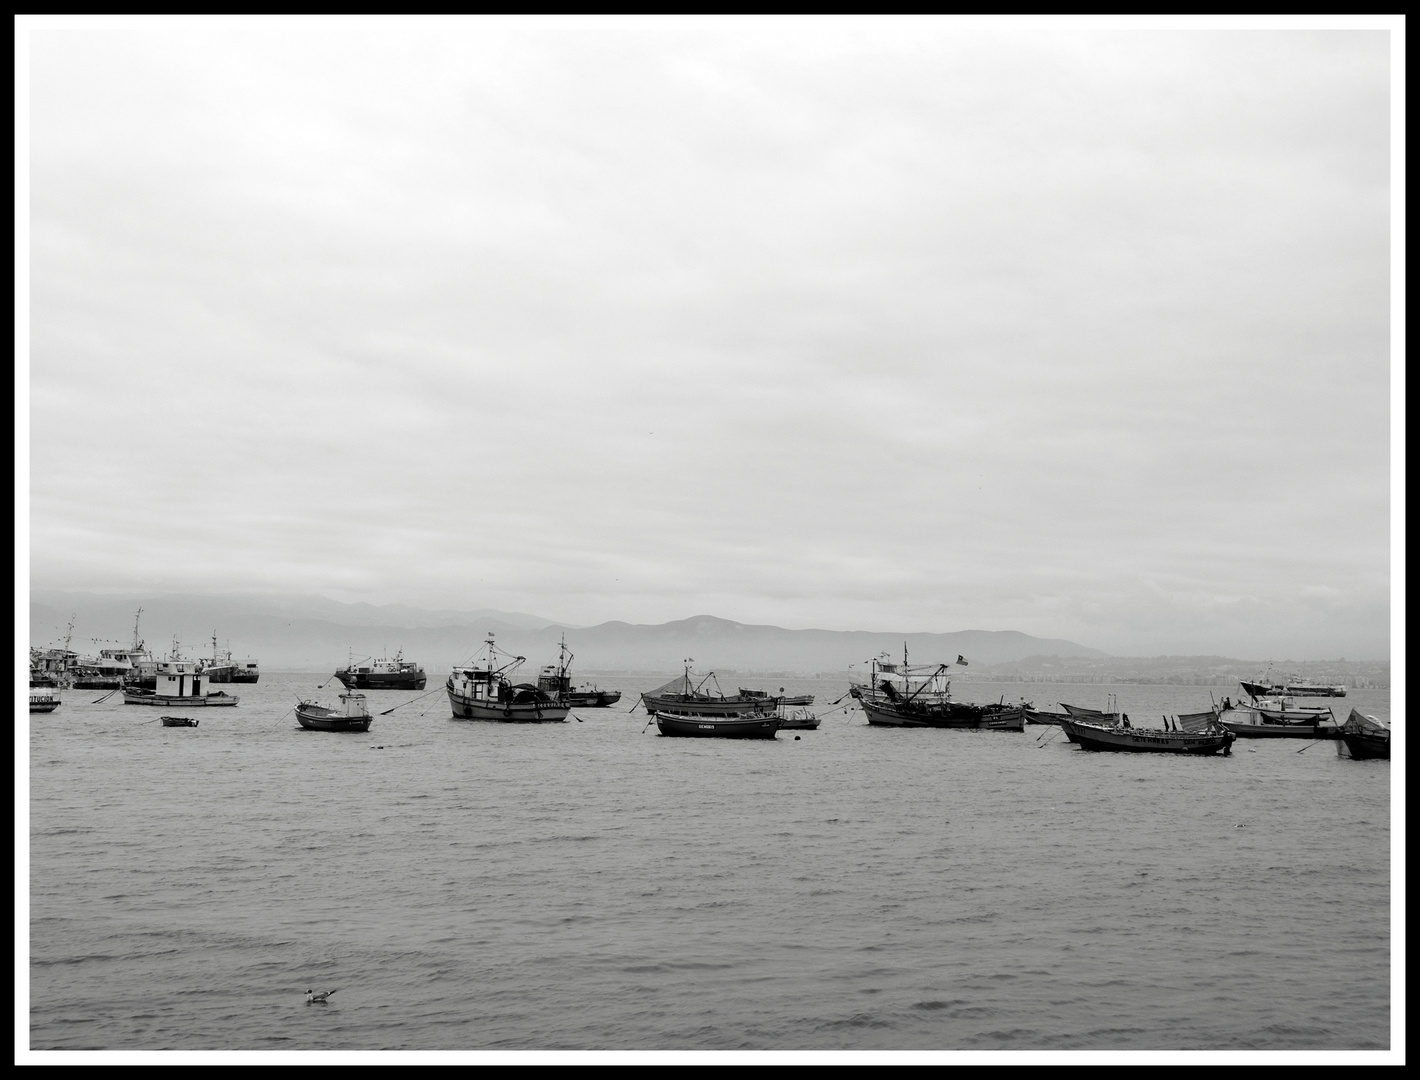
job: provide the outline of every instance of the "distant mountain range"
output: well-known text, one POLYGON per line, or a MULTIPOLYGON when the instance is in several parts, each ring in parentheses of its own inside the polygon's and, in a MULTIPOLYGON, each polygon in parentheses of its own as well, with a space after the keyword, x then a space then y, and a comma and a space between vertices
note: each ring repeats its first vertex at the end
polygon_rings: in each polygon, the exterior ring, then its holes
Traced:
POLYGON ((35 589, 30 598, 30 644, 51 645, 61 642, 73 616, 72 648, 82 653, 132 641, 136 612, 143 608, 138 631, 157 655, 166 655, 176 637, 184 656, 210 655, 214 633, 220 650, 257 659, 265 670, 334 671, 351 657, 392 655, 398 649, 433 673, 473 655, 491 632, 501 649, 526 656, 535 667, 555 661, 562 637, 575 656, 574 671, 679 672, 687 659, 699 670, 801 673, 841 672, 883 653, 900 658, 905 646, 913 663, 954 662, 960 654, 973 666, 986 666, 1037 657, 1105 658, 1108 654, 1069 641, 1039 638, 1013 631, 962 631, 951 633, 881 633, 860 631, 796 630, 741 623, 706 615, 655 625, 609 622, 590 627, 562 626, 534 616, 487 609, 472 611, 431 611, 400 605, 343 604, 320 596, 281 597, 172 594, 139 597, 35 589))

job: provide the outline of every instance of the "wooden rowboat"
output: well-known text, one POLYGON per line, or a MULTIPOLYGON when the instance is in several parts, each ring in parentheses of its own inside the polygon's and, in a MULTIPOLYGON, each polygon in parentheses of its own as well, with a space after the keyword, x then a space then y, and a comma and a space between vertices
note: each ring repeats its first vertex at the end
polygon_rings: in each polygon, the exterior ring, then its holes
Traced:
POLYGON ((709 716, 685 716, 657 711, 653 715, 661 735, 668 736, 707 738, 756 739, 775 739, 783 718, 774 714, 739 717, 709 716))

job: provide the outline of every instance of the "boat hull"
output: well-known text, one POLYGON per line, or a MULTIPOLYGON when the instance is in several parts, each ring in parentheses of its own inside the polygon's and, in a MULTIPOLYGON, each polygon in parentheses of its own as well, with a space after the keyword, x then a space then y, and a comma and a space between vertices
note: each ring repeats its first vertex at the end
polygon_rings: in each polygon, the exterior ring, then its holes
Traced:
POLYGON ((163 727, 195 727, 199 725, 199 720, 192 718, 165 716, 160 718, 163 727))
POLYGON ((41 696, 31 692, 29 708, 30 713, 52 713, 62 703, 58 697, 47 695, 41 696))
POLYGON ((1336 739, 1340 737, 1339 727, 1334 724, 1277 723, 1269 722, 1239 721, 1223 719, 1219 721, 1225 728, 1241 738, 1256 739, 1336 739))
POLYGON ((1389 740, 1366 735, 1343 732, 1340 737, 1350 757, 1357 760, 1390 760, 1389 740))
POLYGON ((447 687, 453 718, 508 723, 564 722, 570 711, 570 706, 560 701, 501 701, 471 696, 461 693, 452 687, 447 687))
POLYGON ((1280 696, 1307 697, 1333 697, 1344 698, 1347 694, 1346 687, 1338 685, 1289 684, 1285 685, 1271 684, 1262 684, 1240 680, 1240 685, 1254 698, 1280 696))
POLYGON ((621 697, 621 691, 572 691, 564 694, 564 700, 573 708, 591 708, 608 707, 618 702, 621 697))
POLYGON ((1065 713, 1058 713, 1026 709, 1025 714, 1025 720, 1027 724, 1044 725, 1057 725, 1061 719, 1068 719, 1069 715, 1065 713))
POLYGON ((191 708, 200 707, 235 706, 239 703, 239 697, 220 691, 200 696, 189 696, 167 695, 124 688, 123 699, 125 704, 136 705, 191 708))
POLYGON ((334 674, 347 689, 368 690, 366 689, 424 690, 428 678, 424 672, 410 673, 354 673, 339 671, 334 674))
POLYGON ((864 694, 859 700, 870 725, 881 726, 945 728, 950 729, 1024 731, 1026 714, 1024 708, 1002 709, 956 702, 940 703, 924 706, 916 706, 881 700, 875 700, 864 694))
POLYGON ((775 715, 764 715, 736 717, 685 716, 656 712, 653 717, 662 736, 683 737, 747 739, 774 739, 782 723, 781 718, 775 715))
POLYGON ((725 697, 714 697, 703 695, 660 695, 642 694, 641 699, 648 713, 673 715, 682 717, 710 719, 763 718, 772 714, 776 703, 770 699, 758 699, 741 696, 725 697))
POLYGON ((301 726, 309 730, 329 732, 365 732, 369 730, 373 717, 350 717, 339 715, 324 716, 297 709, 297 719, 301 726))
POLYGON ((1061 721, 1061 726, 1082 749, 1094 751, 1137 753, 1162 753, 1192 755, 1230 754, 1230 747, 1237 737, 1232 731, 1188 733, 1119 727, 1109 727, 1071 719, 1061 721))

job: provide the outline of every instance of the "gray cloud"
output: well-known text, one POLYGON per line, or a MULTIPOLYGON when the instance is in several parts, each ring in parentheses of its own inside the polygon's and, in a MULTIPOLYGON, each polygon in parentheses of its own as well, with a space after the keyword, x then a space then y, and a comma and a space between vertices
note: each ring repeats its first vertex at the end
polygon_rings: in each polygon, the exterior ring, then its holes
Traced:
POLYGON ((844 629, 1018 629, 1129 654, 1167 652, 1369 656, 1389 651, 1389 43, 1384 31, 1198 31, 979 26, 948 20, 329 20, 148 21, 31 32, 30 531, 33 581, 71 588, 186 587, 319 591, 343 598, 536 611, 574 623, 666 620, 706 611, 751 622, 844 629))

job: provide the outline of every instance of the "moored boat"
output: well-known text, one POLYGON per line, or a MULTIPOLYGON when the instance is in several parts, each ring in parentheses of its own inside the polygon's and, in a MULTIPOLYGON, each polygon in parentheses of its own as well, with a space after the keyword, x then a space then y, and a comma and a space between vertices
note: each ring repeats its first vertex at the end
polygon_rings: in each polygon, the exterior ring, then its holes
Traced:
POLYGON ((1309 723, 1314 725, 1324 721, 1335 722, 1335 717, 1330 706, 1298 704, 1292 697, 1270 697, 1266 698, 1256 698, 1245 704, 1240 703, 1237 707, 1256 714, 1261 720, 1277 723, 1309 723))
POLYGON ((560 643, 559 660, 557 664, 543 666, 538 678, 537 688, 550 698, 563 701, 570 707, 579 708, 607 707, 620 701, 621 691, 604 691, 594 685, 585 684, 575 689, 571 686, 570 664, 574 656, 566 647, 564 636, 560 643))
POLYGON ((1258 698, 1283 696, 1304 697, 1345 697, 1347 693, 1346 686, 1338 684, 1317 684, 1297 682, 1278 683, 1240 680, 1240 684, 1251 697, 1258 698))
POLYGON ((229 646, 224 652, 219 652, 217 646, 217 638, 214 631, 213 640, 213 654, 211 658, 201 661, 203 674, 209 683, 248 683, 253 684, 259 682, 259 664, 249 657, 243 660, 235 659, 229 646))
POLYGON ((1138 728, 1124 722, 1118 724, 1074 718, 1060 721, 1060 726, 1082 749, 1094 751, 1167 753, 1196 755, 1229 754, 1231 745, 1236 739, 1235 734, 1218 724, 1212 714, 1191 714, 1210 718, 1202 730, 1191 731, 1182 726, 1183 716, 1178 717, 1180 724, 1171 730, 1138 728))
POLYGON ((426 673, 418 662, 405 660, 400 649, 393 658, 367 659, 357 662, 351 661, 346 668, 337 671, 333 674, 348 689, 381 689, 424 690, 426 683, 426 673))
MULTIPOLYGON (((781 705, 793 707, 800 706, 811 706, 815 700, 814 695, 784 695, 782 686, 779 695, 771 699, 781 705)), ((745 698, 770 700, 771 696, 767 691, 754 689, 739 688, 738 693, 745 698)))
POLYGON ((564 700, 553 697, 535 685, 526 683, 514 684, 510 677, 525 661, 525 657, 510 655, 498 649, 491 634, 481 654, 468 665, 454 667, 445 683, 454 718, 509 722, 558 722, 567 720, 570 707, 564 700))
POLYGON ((653 716, 661 735, 667 736, 712 738, 757 739, 774 739, 782 724, 782 719, 776 714, 745 715, 741 716, 719 715, 686 715, 654 711, 653 716))
POLYGON ((742 694, 725 695, 720 691, 713 671, 700 678, 698 683, 694 682, 688 662, 682 675, 659 687, 641 694, 640 699, 649 714, 709 719, 763 718, 774 714, 777 702, 766 697, 748 697, 742 694), (706 683, 715 680, 716 692, 712 693, 704 688, 706 683))
POLYGON ((195 707, 236 706, 240 699, 223 691, 206 691, 204 678, 196 672, 194 660, 170 659, 158 662, 154 689, 126 686, 122 690, 124 703, 134 705, 195 707))
POLYGON ((1345 754, 1356 760, 1379 759, 1390 760, 1390 726, 1374 716, 1362 714, 1353 707, 1345 723, 1340 728, 1340 741, 1338 745, 1338 755, 1345 749, 1345 754))
POLYGON ((257 661, 249 657, 239 661, 234 661, 230 682, 235 683, 254 684, 258 682, 260 677, 259 665, 257 661))
POLYGON ((369 711, 365 695, 356 691, 347 691, 338 695, 341 703, 339 708, 328 707, 312 700, 300 700, 295 709, 298 721, 302 727, 311 730, 334 732, 365 732, 370 728, 373 718, 369 711))
POLYGON ((816 730, 820 724, 820 718, 807 707, 795 707, 791 709, 781 706, 778 712, 781 720, 780 730, 792 729, 797 730, 803 729, 816 730))
POLYGON ((53 686, 36 685, 32 680, 29 692, 29 713, 51 713, 62 703, 59 688, 53 686))
POLYGON ((197 727, 199 724, 199 719, 164 715, 160 719, 163 727, 197 727))
POLYGON ((1242 708, 1220 714, 1219 721, 1225 728, 1241 738, 1252 739, 1336 739, 1340 737, 1340 726, 1331 718, 1315 722, 1303 720, 1283 721, 1268 719, 1258 713, 1242 708))

